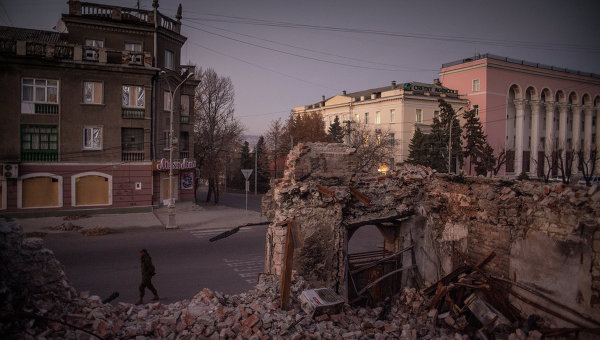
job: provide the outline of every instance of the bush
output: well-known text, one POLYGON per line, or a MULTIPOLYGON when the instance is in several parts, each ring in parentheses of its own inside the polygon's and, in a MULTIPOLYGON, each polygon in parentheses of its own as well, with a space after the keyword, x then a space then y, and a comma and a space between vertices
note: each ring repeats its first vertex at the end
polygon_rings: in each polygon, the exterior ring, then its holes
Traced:
POLYGON ((517 178, 517 180, 528 180, 530 179, 527 173, 526 172, 522 172, 517 178))

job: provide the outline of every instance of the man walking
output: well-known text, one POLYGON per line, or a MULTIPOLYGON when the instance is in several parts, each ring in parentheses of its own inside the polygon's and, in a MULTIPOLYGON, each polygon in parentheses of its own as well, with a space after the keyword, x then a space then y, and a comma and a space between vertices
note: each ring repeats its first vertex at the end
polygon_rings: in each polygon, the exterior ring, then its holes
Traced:
POLYGON ((145 289, 148 288, 154 295, 153 300, 157 300, 159 299, 156 288, 153 285, 151 281, 152 278, 155 274, 155 268, 152 263, 152 259, 145 248, 140 251, 141 265, 142 281, 139 288, 140 297, 136 304, 143 304, 143 298, 145 293, 145 289))

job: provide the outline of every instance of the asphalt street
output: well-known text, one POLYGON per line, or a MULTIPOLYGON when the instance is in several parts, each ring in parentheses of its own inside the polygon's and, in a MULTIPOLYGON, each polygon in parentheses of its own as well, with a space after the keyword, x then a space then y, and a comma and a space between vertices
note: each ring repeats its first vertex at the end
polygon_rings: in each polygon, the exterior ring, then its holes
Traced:
MULTIPOLYGON (((138 297, 138 286, 141 280, 139 250, 145 247, 152 257, 157 273, 153 280, 163 304, 191 298, 205 287, 228 294, 236 294, 253 288, 259 273, 264 271, 265 225, 243 228, 233 236, 210 243, 209 239, 224 230, 190 229, 167 230, 160 228, 125 229, 109 235, 89 237, 75 232, 53 233, 47 235, 44 239, 46 246, 52 250, 63 265, 70 280, 78 291, 86 291, 104 298, 116 291, 121 295, 114 301, 135 302, 138 297)), ((145 302, 153 295, 147 290, 145 302)))

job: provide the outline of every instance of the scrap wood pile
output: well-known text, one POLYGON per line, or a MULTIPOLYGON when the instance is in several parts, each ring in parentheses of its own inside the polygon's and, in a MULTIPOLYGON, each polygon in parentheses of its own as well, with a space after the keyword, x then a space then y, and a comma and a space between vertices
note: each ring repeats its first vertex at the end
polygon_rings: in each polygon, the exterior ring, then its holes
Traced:
POLYGON ((526 285, 492 275, 483 269, 495 256, 494 251, 478 264, 469 264, 465 254, 457 252, 464 264, 434 284, 424 290, 424 294, 430 297, 429 304, 432 314, 436 314, 435 321, 436 326, 449 327, 462 334, 468 334, 478 339, 512 339, 538 339, 542 337, 558 337, 569 336, 579 338, 591 338, 600 339, 600 322, 584 315, 562 304, 526 285), (524 315, 509 300, 509 295, 533 307, 537 310, 573 325, 569 328, 551 328, 550 323, 537 314, 524 315), (526 296, 536 296, 535 300, 544 300, 543 305, 526 296))

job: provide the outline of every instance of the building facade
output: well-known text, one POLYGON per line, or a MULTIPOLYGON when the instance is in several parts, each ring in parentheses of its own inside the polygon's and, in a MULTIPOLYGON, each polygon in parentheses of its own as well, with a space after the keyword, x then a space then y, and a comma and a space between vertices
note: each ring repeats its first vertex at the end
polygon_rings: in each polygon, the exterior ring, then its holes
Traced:
POLYGON ((439 99, 443 99, 451 105, 456 110, 467 105, 467 101, 458 97, 458 91, 442 86, 437 80, 432 84, 413 82, 398 84, 394 81, 388 86, 349 93, 345 91, 341 94, 322 100, 314 104, 296 107, 292 110, 292 114, 305 114, 318 113, 322 115, 325 121, 325 130, 329 127, 337 116, 341 124, 349 122, 360 124, 370 130, 380 131, 389 135, 392 141, 394 157, 391 166, 405 161, 408 157, 409 151, 408 147, 416 127, 428 132, 434 116, 439 113, 439 99))
POLYGON ((441 65, 440 80, 445 86, 458 90, 461 96, 469 101, 470 108, 475 108, 478 112, 490 144, 498 154, 503 150, 507 151, 507 162, 501 173, 510 176, 518 175, 524 172, 534 177, 540 176, 546 171, 551 171, 555 176, 560 175, 556 170, 559 155, 565 165, 572 159, 574 176, 580 170, 577 164, 593 161, 593 152, 600 149, 600 75, 577 71, 486 54, 441 65))
POLYGON ((172 190, 176 199, 193 199, 194 170, 192 132, 193 103, 196 80, 188 80, 172 96, 170 91, 185 79, 180 70, 194 71, 193 67, 179 64, 180 50, 186 39, 180 33, 181 9, 176 21, 159 13, 157 0, 153 3, 154 11, 69 1, 69 12, 63 15, 54 32, 0 26, 0 83, 4 94, 0 99, 3 121, 0 130, 4 142, 0 144, 0 162, 3 166, 1 181, 2 201, 0 211, 23 214, 56 210, 107 209, 144 209, 163 202, 172 190), (172 97, 174 112, 174 135, 178 141, 174 161, 177 175, 172 188, 168 184, 170 113, 172 97))

